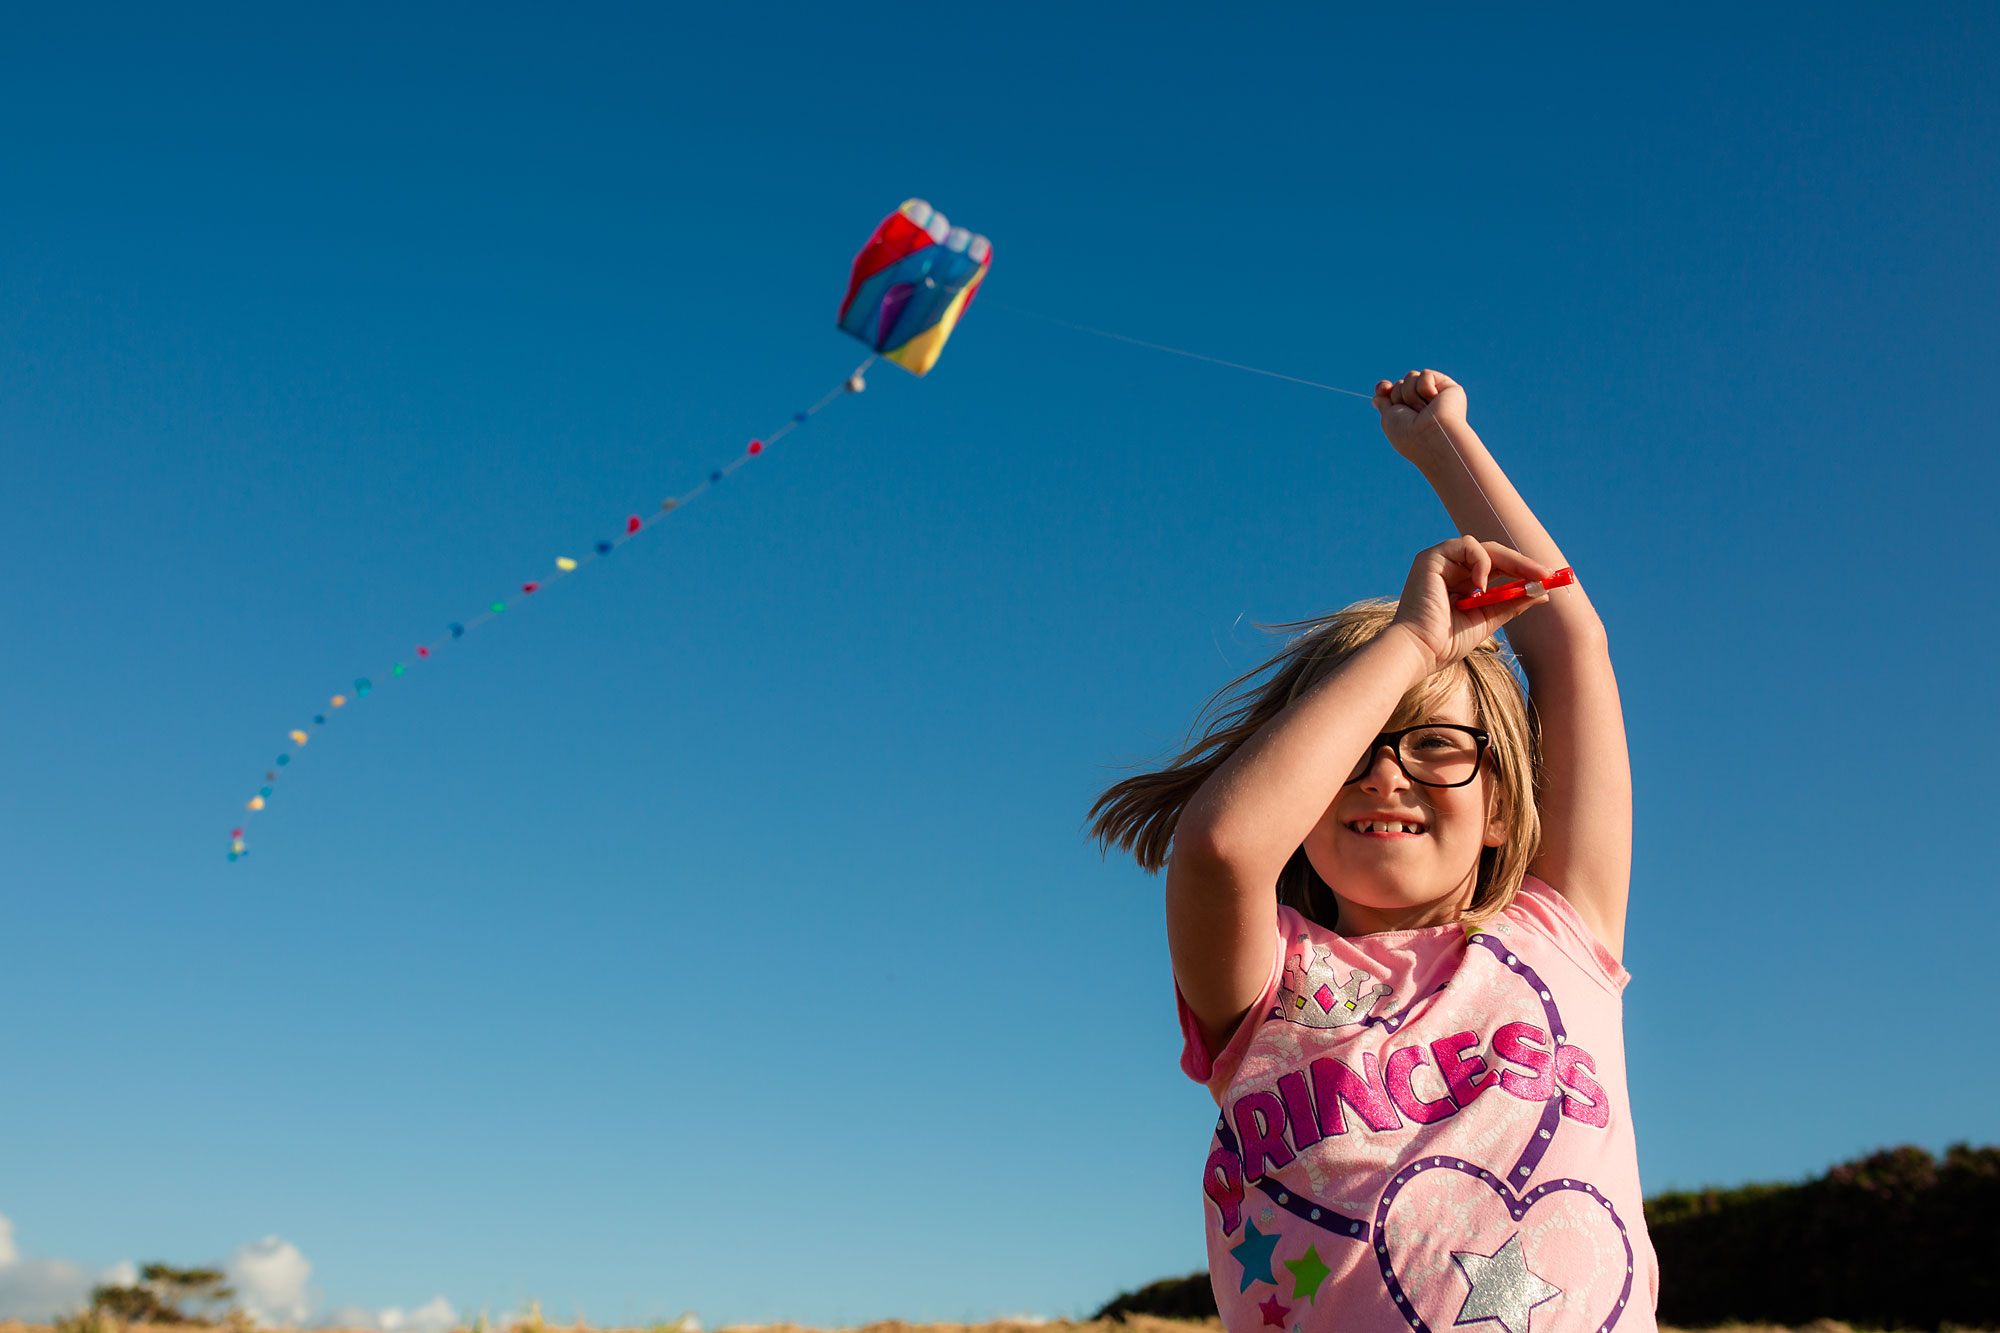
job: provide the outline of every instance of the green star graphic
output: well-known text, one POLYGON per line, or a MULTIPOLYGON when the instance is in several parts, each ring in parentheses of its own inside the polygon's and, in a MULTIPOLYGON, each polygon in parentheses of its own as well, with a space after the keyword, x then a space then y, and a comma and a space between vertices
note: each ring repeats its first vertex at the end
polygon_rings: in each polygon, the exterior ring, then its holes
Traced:
POLYGON ((1316 1292, 1331 1271, 1318 1256, 1315 1244, 1309 1246, 1302 1259, 1282 1261, 1283 1265, 1292 1272, 1295 1283, 1293 1295, 1295 1300, 1302 1297, 1312 1299, 1316 1305, 1316 1292))

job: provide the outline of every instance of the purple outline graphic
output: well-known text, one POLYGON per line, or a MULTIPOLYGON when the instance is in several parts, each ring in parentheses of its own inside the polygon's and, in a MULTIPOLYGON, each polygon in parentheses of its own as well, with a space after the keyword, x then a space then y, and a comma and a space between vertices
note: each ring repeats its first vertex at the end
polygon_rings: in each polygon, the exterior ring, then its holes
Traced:
MULTIPOLYGON (((1334 1235, 1370 1244, 1373 1234, 1366 1222, 1310 1198, 1287 1186, 1280 1186, 1261 1176, 1244 1182, 1246 1187, 1254 1186, 1279 1206, 1301 1219, 1334 1235)), ((1233 1156, 1241 1160, 1240 1146, 1232 1129, 1223 1119, 1218 1119, 1216 1133, 1220 1145, 1233 1156)))
MULTIPOLYGON (((1493 936, 1482 931, 1470 936, 1468 944, 1485 947, 1510 970, 1528 982, 1541 1001, 1548 1023, 1553 1048, 1567 1044, 1567 1034, 1551 992, 1533 968, 1521 961, 1493 936)), ((1563 1095, 1560 1082, 1556 1081, 1533 1135, 1506 1177, 1509 1182, 1528 1180, 1552 1144, 1554 1132, 1559 1128, 1563 1095)))
MULTIPOLYGON (((1404 1185, 1429 1169, 1454 1169, 1485 1182, 1502 1199, 1517 1222, 1541 1200, 1555 1193, 1582 1192, 1603 1206, 1618 1231, 1627 1258, 1625 1282, 1617 1301, 1596 1333, 1609 1333, 1621 1317, 1631 1294, 1635 1261, 1627 1228, 1609 1199, 1584 1180, 1548 1181, 1521 1195, 1509 1181, 1529 1179, 1546 1154, 1561 1123, 1564 1089, 1555 1077, 1551 1060, 1551 1092, 1532 1135, 1504 1178, 1456 1156, 1426 1155, 1396 1170, 1379 1199, 1372 1222, 1352 1217, 1262 1177, 1242 1181, 1245 1190, 1252 1186, 1294 1215, 1332 1235, 1368 1244, 1374 1251, 1389 1295, 1415 1333, 1433 1333, 1411 1306, 1394 1272, 1386 1240, 1386 1217, 1404 1185)), ((1568 1045, 1567 1033, 1551 992, 1535 970, 1487 931, 1474 931, 1467 937, 1468 948, 1482 946, 1512 972, 1529 983, 1541 1003, 1548 1025, 1552 1051, 1568 1045)), ((1397 1031, 1420 1004, 1447 989, 1447 981, 1393 1015, 1367 1017, 1357 1027, 1381 1026, 1388 1034, 1397 1031)), ((1225 1115, 1217 1119, 1216 1136, 1219 1146, 1241 1161, 1240 1144, 1225 1115)), ((1274 1008, 1268 1019, 1283 1020, 1282 1012, 1274 1008)))
POLYGON ((1386 1221, 1390 1209, 1405 1185, 1430 1169, 1453 1169, 1484 1182, 1507 1204, 1513 1221, 1521 1222, 1529 1210, 1547 1196, 1565 1192, 1582 1192, 1602 1206, 1618 1231, 1627 1258, 1624 1283, 1616 1302, 1596 1333, 1609 1333, 1621 1317, 1632 1290, 1635 1262, 1627 1228, 1609 1199, 1586 1181, 1566 1179, 1547 1181, 1523 1195, 1516 1194, 1505 1182, 1486 1169, 1456 1157, 1433 1156, 1398 1170, 1378 1203, 1373 1228, 1376 1259, 1387 1290, 1410 1327, 1420 1333, 1432 1333, 1428 1325, 1414 1309, 1395 1274, 1387 1242, 1386 1221))

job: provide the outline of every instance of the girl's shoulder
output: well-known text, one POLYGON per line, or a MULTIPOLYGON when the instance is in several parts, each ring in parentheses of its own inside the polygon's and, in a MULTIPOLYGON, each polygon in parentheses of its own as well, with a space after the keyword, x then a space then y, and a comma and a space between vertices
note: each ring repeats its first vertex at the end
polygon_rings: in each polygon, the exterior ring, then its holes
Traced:
POLYGON ((1220 1101, 1258 1042, 1285 1048, 1348 1039, 1355 1032, 1373 1029, 1392 1034, 1405 1025, 1419 1001, 1442 993, 1473 955, 1491 955, 1557 993, 1582 1001, 1577 985, 1603 996, 1603 1005, 1585 1003, 1583 1008, 1615 1016, 1628 974, 1599 942, 1567 901, 1545 882, 1529 876, 1510 905, 1483 929, 1485 948, 1474 948, 1475 932, 1458 923, 1347 937, 1316 923, 1289 906, 1278 905, 1268 980, 1263 991, 1220 1049, 1210 1049, 1176 985, 1175 992, 1183 1038, 1181 1069, 1220 1101))
POLYGON ((1549 884, 1531 875, 1524 878, 1521 888, 1496 921, 1522 930, 1551 943, 1584 972, 1614 994, 1621 994, 1631 974, 1599 939, 1564 896, 1549 884))
MULTIPOLYGON (((1450 967, 1462 956, 1473 929, 1457 923, 1347 937, 1314 922, 1282 904, 1278 911, 1278 948, 1281 971, 1286 954, 1343 958, 1375 970, 1424 969, 1427 965, 1450 967)), ((1621 994, 1631 975, 1608 950, 1559 891, 1534 876, 1527 876, 1511 902, 1485 929, 1506 939, 1518 932, 1556 950, 1586 976, 1615 995, 1621 994)))

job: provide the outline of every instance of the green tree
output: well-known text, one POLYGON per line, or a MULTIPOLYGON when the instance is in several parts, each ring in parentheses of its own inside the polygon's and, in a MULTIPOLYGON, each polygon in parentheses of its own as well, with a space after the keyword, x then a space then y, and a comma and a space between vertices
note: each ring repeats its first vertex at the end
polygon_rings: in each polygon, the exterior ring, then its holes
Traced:
POLYGON ((146 1263, 134 1284, 103 1284, 92 1289, 90 1311, 128 1322, 175 1324, 196 1322, 198 1318, 220 1318, 235 1294, 219 1268, 176 1268, 163 1262, 146 1263))

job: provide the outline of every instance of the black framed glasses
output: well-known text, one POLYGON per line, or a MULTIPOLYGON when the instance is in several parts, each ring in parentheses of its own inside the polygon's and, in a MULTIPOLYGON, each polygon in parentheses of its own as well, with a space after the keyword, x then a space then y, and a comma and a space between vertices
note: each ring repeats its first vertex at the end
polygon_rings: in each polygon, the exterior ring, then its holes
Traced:
POLYGON ((1458 724, 1424 724, 1378 735, 1343 785, 1350 785, 1363 777, 1383 747, 1389 747, 1403 773, 1415 784, 1441 788, 1467 786, 1477 776, 1484 753, 1490 743, 1490 734, 1484 729, 1458 724))

